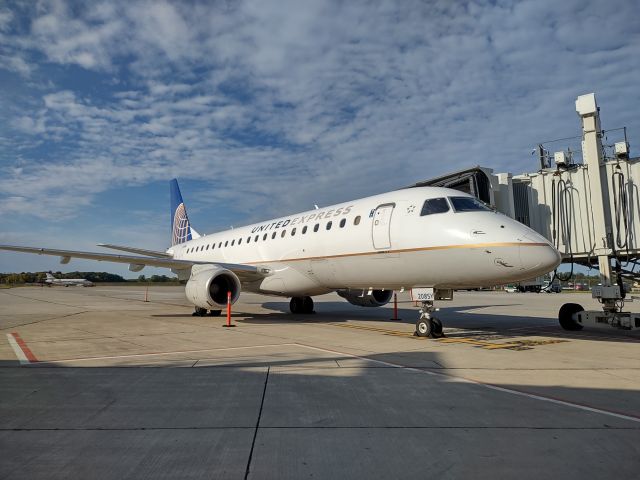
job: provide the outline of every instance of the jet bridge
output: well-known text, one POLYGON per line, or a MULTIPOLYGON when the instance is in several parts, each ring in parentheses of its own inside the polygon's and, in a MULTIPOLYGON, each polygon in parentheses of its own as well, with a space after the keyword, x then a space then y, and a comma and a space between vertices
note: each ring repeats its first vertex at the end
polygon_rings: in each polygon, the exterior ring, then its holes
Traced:
POLYGON ((564 329, 579 330, 585 325, 598 326, 612 326, 625 329, 640 329, 640 314, 624 311, 625 300, 629 302, 622 279, 640 280, 640 158, 630 158, 626 129, 602 130, 594 93, 577 97, 576 110, 582 122, 582 131, 577 148, 553 152, 542 143, 536 149, 540 166, 537 171, 518 175, 508 173, 494 174, 490 168, 476 167, 422 182, 415 185, 446 186, 473 194, 503 213, 527 225, 547 238, 563 255, 563 262, 599 268, 601 278, 600 284, 592 288, 592 296, 602 303, 603 311, 586 311, 578 304, 565 304, 559 311, 559 321, 564 329))

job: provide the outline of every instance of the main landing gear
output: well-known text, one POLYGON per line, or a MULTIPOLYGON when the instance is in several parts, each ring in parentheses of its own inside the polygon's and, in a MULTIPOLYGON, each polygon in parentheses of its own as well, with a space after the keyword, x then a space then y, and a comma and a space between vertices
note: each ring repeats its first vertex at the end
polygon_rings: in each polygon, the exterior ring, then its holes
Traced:
POLYGON ((439 338, 444 337, 442 322, 431 313, 438 310, 434 308, 433 301, 423 301, 420 311, 420 316, 416 324, 416 329, 414 335, 422 337, 439 338))
POLYGON ((206 316, 208 311, 209 313, 210 316, 220 316, 222 311, 220 310, 210 310, 209 312, 207 309, 199 307, 195 307, 195 310, 192 314, 192 316, 206 316))
POLYGON ((314 303, 312 298, 308 296, 303 297, 292 297, 290 304, 290 309, 291 313, 296 314, 310 314, 314 313, 314 303))

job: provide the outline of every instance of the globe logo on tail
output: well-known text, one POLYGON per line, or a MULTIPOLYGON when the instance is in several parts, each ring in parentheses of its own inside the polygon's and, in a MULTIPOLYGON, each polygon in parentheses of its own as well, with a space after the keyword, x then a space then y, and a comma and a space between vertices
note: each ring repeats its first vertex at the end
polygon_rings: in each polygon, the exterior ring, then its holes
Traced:
POLYGON ((189 222, 184 204, 185 203, 180 203, 176 209, 174 215, 173 229, 172 236, 172 245, 183 243, 190 239, 191 235, 189 222))

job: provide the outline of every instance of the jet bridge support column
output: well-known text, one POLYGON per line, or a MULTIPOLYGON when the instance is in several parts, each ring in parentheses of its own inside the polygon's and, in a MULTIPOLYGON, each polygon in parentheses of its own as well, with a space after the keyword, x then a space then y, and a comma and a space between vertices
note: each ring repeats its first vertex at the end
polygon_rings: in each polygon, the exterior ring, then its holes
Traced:
POLYGON ((598 257, 602 289, 599 295, 606 309, 615 309, 615 301, 620 298, 619 288, 612 277, 610 257, 612 254, 613 234, 609 194, 609 188, 603 156, 599 112, 594 93, 579 96, 576 101, 576 110, 582 121, 582 143, 583 159, 588 168, 589 178, 596 243, 595 253, 598 257))

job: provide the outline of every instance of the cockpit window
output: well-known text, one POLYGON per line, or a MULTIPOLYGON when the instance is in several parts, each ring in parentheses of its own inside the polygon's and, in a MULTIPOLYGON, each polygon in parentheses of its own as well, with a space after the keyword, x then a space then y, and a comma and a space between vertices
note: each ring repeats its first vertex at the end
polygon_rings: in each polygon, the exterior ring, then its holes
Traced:
POLYGON ((429 199, 424 202, 420 215, 422 216, 434 214, 444 213, 449 211, 449 204, 445 198, 436 198, 432 199, 429 199))
POLYGON ((457 212, 480 211, 490 211, 490 208, 483 203, 477 199, 472 197, 449 197, 455 211, 457 212))

